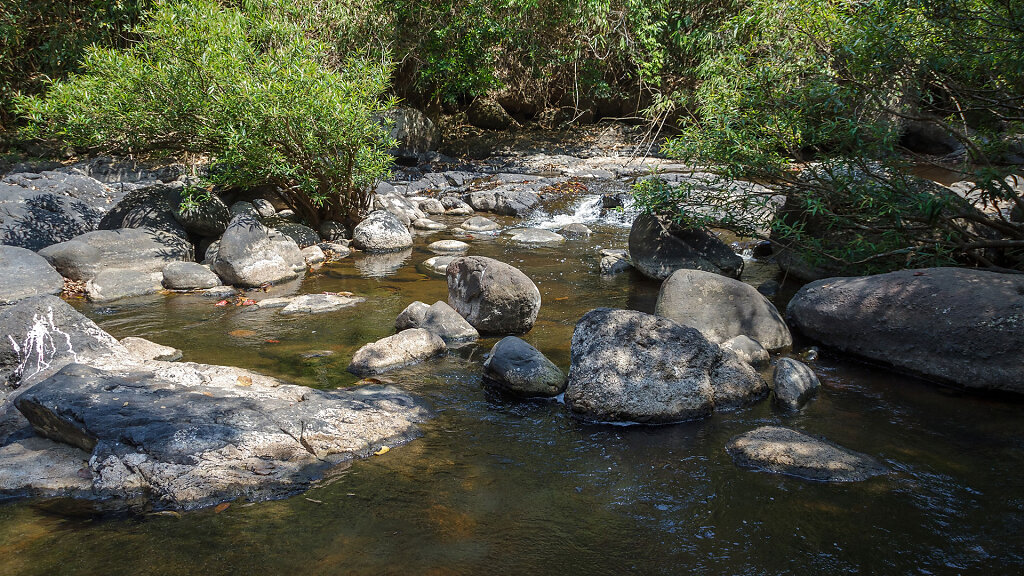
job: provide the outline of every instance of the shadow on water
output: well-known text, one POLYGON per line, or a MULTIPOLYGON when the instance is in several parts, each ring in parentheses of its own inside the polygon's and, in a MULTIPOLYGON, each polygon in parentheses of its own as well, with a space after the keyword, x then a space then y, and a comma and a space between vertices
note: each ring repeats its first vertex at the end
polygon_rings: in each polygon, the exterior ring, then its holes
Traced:
MULTIPOLYGON (((379 377, 427 400, 438 413, 417 441, 344 469, 330 482, 293 498, 169 516, 130 518, 82 518, 54 514, 29 501, 0 506, 0 575, 61 574, 616 574, 1019 573, 1024 567, 1019 535, 1024 529, 1024 405, 950 393, 920 382, 824 354, 813 364, 823 383, 822 391, 800 414, 784 415, 767 402, 736 411, 717 413, 705 421, 653 427, 598 426, 574 421, 558 401, 516 402, 483 390, 479 364, 496 339, 485 339, 447 354, 379 377), (832 485, 738 469, 722 448, 731 437, 760 425, 777 423, 805 430, 882 459, 895 472, 861 483, 832 485)), ((319 388, 350 386, 359 378, 344 371, 358 347, 393 333, 395 316, 413 301, 447 300, 446 280, 417 266, 432 255, 424 246, 449 235, 418 236, 416 247, 397 264, 370 264, 359 254, 325 267, 288 289, 304 293, 350 291, 367 299, 361 305, 318 316, 280 316, 277 311, 214 306, 215 300, 181 295, 134 300, 103 307, 81 306, 115 337, 137 335, 184 349, 185 360, 236 365, 319 388)), ((604 279, 598 274, 599 248, 624 248, 628 229, 596 224, 594 237, 551 248, 519 247, 498 239, 470 239, 471 253, 494 257, 518 266, 538 284, 544 302, 536 326, 524 338, 566 370, 574 323, 587 311, 600 305, 653 311, 659 285, 628 273, 604 279)))

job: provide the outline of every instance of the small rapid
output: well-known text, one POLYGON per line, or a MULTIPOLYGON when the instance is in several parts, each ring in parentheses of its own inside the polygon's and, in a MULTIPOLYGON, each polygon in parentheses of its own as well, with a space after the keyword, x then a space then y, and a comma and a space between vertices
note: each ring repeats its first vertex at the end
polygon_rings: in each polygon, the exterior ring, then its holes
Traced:
POLYGON ((629 228, 636 216, 638 211, 634 205, 633 198, 627 194, 622 194, 622 206, 615 208, 604 208, 603 196, 598 194, 585 194, 570 202, 564 212, 540 209, 524 222, 524 226, 554 230, 576 223, 592 226, 601 225, 613 228, 629 228))

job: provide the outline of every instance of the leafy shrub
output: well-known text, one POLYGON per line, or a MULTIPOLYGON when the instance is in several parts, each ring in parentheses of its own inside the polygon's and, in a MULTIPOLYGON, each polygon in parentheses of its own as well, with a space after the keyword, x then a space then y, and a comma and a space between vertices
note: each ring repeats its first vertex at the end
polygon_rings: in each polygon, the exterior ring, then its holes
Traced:
POLYGON ((191 153, 212 155, 211 184, 242 186, 275 183, 294 210, 313 226, 328 218, 353 224, 368 207, 372 184, 386 172, 390 164, 388 128, 375 116, 393 104, 383 97, 391 68, 385 63, 354 57, 334 67, 327 64, 332 51, 292 19, 278 17, 274 2, 241 2, 238 8, 223 7, 212 0, 159 1, 147 22, 136 30, 142 40, 125 50, 94 48, 87 51, 81 74, 50 84, 44 97, 22 97, 19 110, 33 121, 25 131, 33 137, 56 138, 94 151, 191 153))

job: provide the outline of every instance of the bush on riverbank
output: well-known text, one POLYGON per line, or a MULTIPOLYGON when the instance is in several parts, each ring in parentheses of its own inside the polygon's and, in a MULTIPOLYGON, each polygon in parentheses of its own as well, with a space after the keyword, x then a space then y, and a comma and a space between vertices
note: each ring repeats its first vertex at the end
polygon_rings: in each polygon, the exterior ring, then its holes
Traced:
POLYGON ((278 17, 273 3, 253 2, 241 9, 223 7, 210 0, 162 2, 137 32, 142 40, 125 50, 94 48, 87 51, 81 74, 51 84, 43 97, 21 97, 17 106, 31 121, 25 132, 32 137, 57 140, 92 151, 191 153, 214 156, 208 183, 240 187, 275 183, 294 210, 313 226, 330 219, 353 224, 369 209, 371 187, 390 167, 388 128, 375 116, 394 104, 383 96, 390 72, 388 63, 353 56, 337 63, 327 61, 335 54, 323 43, 306 35, 306 31, 297 21, 278 17))

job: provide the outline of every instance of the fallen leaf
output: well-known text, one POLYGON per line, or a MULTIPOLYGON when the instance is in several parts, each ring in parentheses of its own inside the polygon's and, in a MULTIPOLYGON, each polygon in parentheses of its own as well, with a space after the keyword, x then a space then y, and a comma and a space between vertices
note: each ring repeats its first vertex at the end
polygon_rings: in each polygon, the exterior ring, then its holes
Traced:
POLYGON ((386 446, 382 446, 379 450, 374 453, 374 455, 382 455, 390 451, 389 447, 385 445, 386 446))
POLYGON ((241 329, 237 329, 239 330, 234 330, 228 333, 231 337, 244 338, 249 337, 257 335, 257 332, 251 330, 241 329))
POLYGON ((248 376, 243 375, 237 377, 237 381, 238 385, 246 387, 251 386, 253 383, 252 378, 248 376))
POLYGON ((569 297, 567 296, 565 297, 557 297, 553 299, 556 301, 564 301, 569 299, 569 297))
POLYGON ((280 340, 272 339, 269 339, 265 340, 265 343, 276 344, 276 343, 280 343, 280 340))
POLYGON ((257 301, 253 299, 249 299, 247 298, 245 299, 240 299, 237 305, 242 306, 249 306, 256 305, 257 301))
POLYGON ((215 507, 215 513, 218 514, 224 511, 229 508, 230 504, 225 502, 220 504, 215 507))
POLYGON ((213 397, 213 395, 211 392, 207 391, 203 391, 202 394, 209 397, 213 397))
POLYGON ((229 305, 228 304, 228 300, 221 300, 214 305, 220 307, 221 307, 229 305))
POLYGON ((323 504, 323 501, 310 498, 306 497, 305 500, 318 504, 323 504))
POLYGON ((165 516, 177 518, 181 519, 181 513, 174 511, 159 511, 157 512, 153 512, 147 515, 152 516, 165 516))

